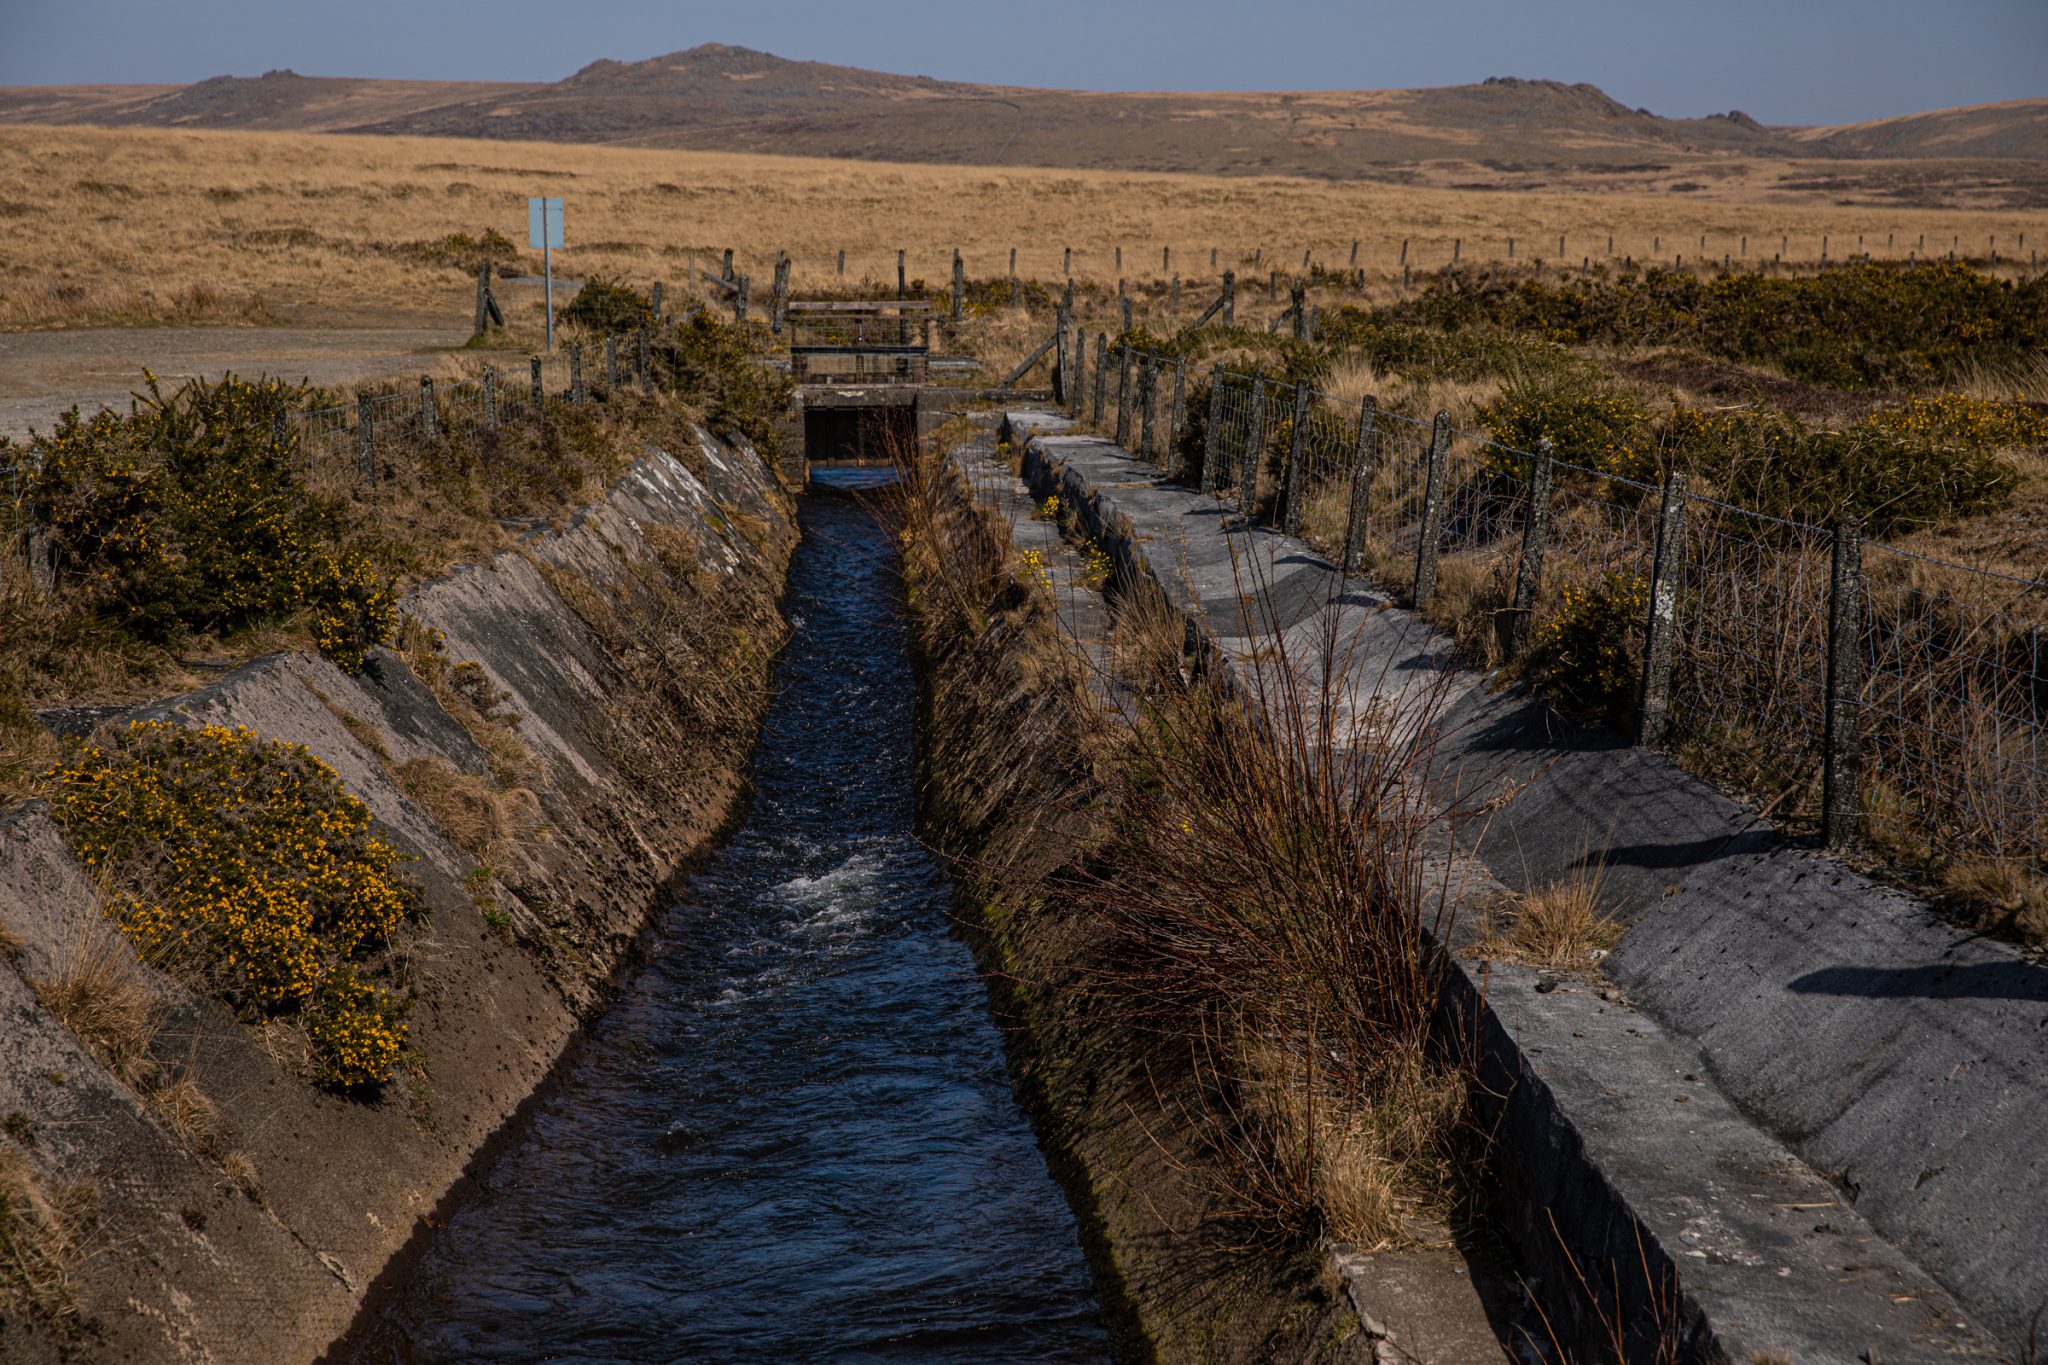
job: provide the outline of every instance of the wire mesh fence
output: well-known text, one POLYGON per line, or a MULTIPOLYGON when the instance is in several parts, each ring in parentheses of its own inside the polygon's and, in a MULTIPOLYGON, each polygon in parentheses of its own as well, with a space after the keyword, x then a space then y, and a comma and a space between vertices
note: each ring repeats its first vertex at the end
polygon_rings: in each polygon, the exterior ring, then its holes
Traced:
POLYGON ((1701 773, 1750 795, 1767 814, 1792 828, 1820 828, 1831 843, 1854 837, 1920 867, 1989 863, 2039 879, 2048 827, 2048 586, 1860 541, 1852 529, 1805 524, 1613 474, 1468 432, 1264 377, 1133 353, 1134 373, 1160 376, 1123 389, 1124 356, 1110 348, 1105 402, 1091 420, 1170 475, 1224 498, 1251 524, 1289 531, 1421 609, 1491 661, 1531 662, 1579 630, 1606 629, 1594 643, 1611 677, 1600 681, 1632 714, 1655 692, 1663 709, 1655 736, 1701 773), (1143 402, 1178 373, 1186 395, 1177 443, 1148 435, 1143 402), (1659 621, 1669 647, 1652 650, 1651 623, 1659 621))

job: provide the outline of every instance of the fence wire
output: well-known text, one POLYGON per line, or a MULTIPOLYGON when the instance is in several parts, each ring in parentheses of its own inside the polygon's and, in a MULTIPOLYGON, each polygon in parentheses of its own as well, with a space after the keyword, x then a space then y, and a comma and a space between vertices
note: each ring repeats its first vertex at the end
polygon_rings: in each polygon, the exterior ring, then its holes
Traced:
MULTIPOLYGON (((1475 433, 1448 428, 1436 456, 1436 506, 1430 507, 1433 424, 1254 374, 1194 370, 1169 357, 1152 357, 1162 410, 1179 368, 1189 409, 1148 441, 1141 413, 1145 356, 1133 355, 1126 447, 1187 483, 1217 492, 1257 523, 1293 533, 1397 593, 1409 592, 1431 526, 1437 585, 1430 612, 1465 639, 1508 640, 1472 616, 1510 622, 1539 457, 1475 433)), ((2048 583, 2010 578, 1872 543, 1864 545, 1855 661, 1861 705, 1838 704, 1838 719, 1859 732, 1861 832, 1869 843, 1919 865, 1983 859, 2041 874, 2048 823, 2048 583)), ((1827 716, 1835 534, 1827 528, 1764 515, 1704 497, 1674 493, 1679 513, 1662 568, 1675 605, 1667 743, 1703 774, 1748 793, 1775 819, 1802 828, 1819 819, 1827 716)), ((1554 459, 1542 567, 1519 639, 1526 650, 1596 600, 1632 623, 1612 642, 1626 668, 1641 668, 1665 493, 1655 485, 1554 459)), ((1113 349, 1102 430, 1116 428, 1120 353, 1113 349)))

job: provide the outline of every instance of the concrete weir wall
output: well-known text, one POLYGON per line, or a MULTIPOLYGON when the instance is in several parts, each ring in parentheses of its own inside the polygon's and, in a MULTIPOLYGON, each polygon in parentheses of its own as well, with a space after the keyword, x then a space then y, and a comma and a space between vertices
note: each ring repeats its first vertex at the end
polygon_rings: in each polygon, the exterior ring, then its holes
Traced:
MULTIPOLYGON (((370 1100, 333 1095, 306 1082, 288 1031, 268 1030, 141 964, 107 926, 98 895, 40 802, 0 816, 0 921, 18 949, 0 964, 0 1116, 45 1191, 80 1183, 97 1197, 71 1287, 78 1317, 63 1331, 25 1315, 0 1324, 0 1359, 283 1363, 318 1358, 350 1325, 371 1286, 459 1186, 467 1169, 549 1073, 678 874, 729 822, 742 795, 750 733, 706 733, 660 707, 632 705, 647 683, 638 641, 656 649, 678 602, 774 639, 781 582, 795 534, 790 502, 756 454, 700 433, 697 450, 647 450, 609 494, 557 529, 414 590, 402 608, 442 634, 447 664, 477 663, 537 764, 538 825, 483 871, 394 776, 410 759, 433 758, 466 775, 486 772, 486 751, 398 655, 381 650, 356 678, 311 655, 275 654, 139 714, 186 724, 237 725, 311 749, 365 802, 424 887, 430 914, 409 952, 417 998, 408 1020, 421 1063, 370 1100), (206 1153, 175 1133, 148 1086, 117 1079, 38 1001, 32 983, 54 979, 92 941, 127 957, 157 997, 160 1027, 151 1052, 162 1074, 190 1076, 219 1111, 222 1140, 206 1153), (222 1168, 228 1147, 254 1164, 245 1191, 222 1168), (490 921, 473 891, 491 878, 490 921)), ((742 664, 760 691, 771 649, 742 664)))
POLYGON ((1125 572, 1150 576, 1228 659, 1245 668, 1282 633, 1300 659, 1328 640, 1348 659, 1354 716, 1395 692, 1429 690, 1439 703, 1435 788, 1488 814, 1459 831, 1457 884, 1467 904, 1557 881, 1592 859, 1603 865, 1603 909, 1627 930, 1596 976, 1556 975, 1459 954, 1450 1007, 1480 1040, 1495 1120, 1503 1225, 1583 1337, 1601 1333, 1565 1287, 1573 1273, 1625 1268, 1623 1313, 1638 1325, 1662 1318, 1692 1360, 1895 1361, 2020 1355, 2048 1290, 2048 1161, 2048 968, 1945 924, 1927 907, 1828 858, 1786 843, 1747 811, 1654 753, 1565 725, 1536 698, 1457 664, 1451 642, 1376 591, 1341 576, 1305 543, 1241 525, 1231 510, 1045 413, 1012 412, 1004 430, 1035 496, 1057 493, 1125 572))

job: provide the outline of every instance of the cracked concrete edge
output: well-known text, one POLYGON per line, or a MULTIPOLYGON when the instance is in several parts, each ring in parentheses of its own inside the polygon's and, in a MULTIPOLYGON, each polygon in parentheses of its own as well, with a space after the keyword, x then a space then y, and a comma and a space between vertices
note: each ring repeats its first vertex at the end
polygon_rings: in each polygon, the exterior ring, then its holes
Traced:
MULTIPOLYGON (((1701 1358, 1741 1351, 1792 1350, 1795 1360, 1854 1360, 1873 1348, 1890 1361, 1997 1352, 1933 1278, 1877 1232, 1849 1200, 1735 1105, 1749 1096, 1726 1081, 1727 1059, 1698 1051, 1699 1034, 1626 1009, 1638 1063, 1603 1078, 1601 1069, 1628 1052, 1607 1049, 1594 1067, 1588 1029, 1553 1026, 1569 1009, 1498 1008, 1463 962, 1457 973, 1472 1035, 1488 1040, 1509 1150, 1531 1160, 1518 1175, 1525 1218, 1518 1238, 1526 1253, 1568 1272, 1556 1249, 1566 1245, 1581 1265, 1638 1264, 1653 1246, 1679 1286, 1677 1312, 1638 1301, 1636 1314, 1675 1320, 1701 1358), (1690 1134, 1677 1146, 1699 1169, 1671 1169, 1628 1159, 1642 1132, 1661 1133, 1671 1077, 1685 1078, 1690 1134), (1808 1199, 1770 1199, 1766 1190, 1716 1174, 1723 1156, 1747 1171, 1801 1173, 1808 1199), (1773 1212, 1825 1200, 1827 1232, 1794 1238, 1773 1212), (1617 1108, 1617 1096, 1659 1096, 1649 1107, 1617 1108), (1711 1250, 1697 1245, 1708 1227, 1721 1239, 1711 1250)), ((1500 890, 1537 884, 1548 863, 1563 867, 1586 829, 1554 810, 1630 814, 1630 828, 1677 825, 1720 858, 1720 878, 1737 881, 1775 846, 1739 808, 1655 755, 1596 741, 1590 749, 1560 748, 1530 702, 1490 693, 1477 673, 1446 704, 1447 756, 1509 786, 1487 829, 1504 833, 1480 852, 1494 862, 1511 846, 1521 863, 1500 890), (1499 726, 1511 722, 1528 731, 1510 763, 1499 759, 1499 726)), ((1252 557, 1188 543, 1187 521, 1206 514, 1200 495, 1131 475, 1142 468, 1106 441, 1066 435, 1063 420, 1010 414, 1002 434, 1017 447, 1033 492, 1070 498, 1114 557, 1158 583, 1185 609, 1219 604, 1214 565, 1252 557), (1170 574, 1157 570, 1161 541, 1175 547, 1170 574)), ((1281 602, 1264 623, 1291 630, 1315 614, 1289 579, 1320 573, 1324 603, 1340 602, 1386 622, 1392 651, 1412 667, 1451 668, 1448 644, 1411 614, 1331 586, 1334 571, 1299 542, 1255 532, 1272 544, 1260 552, 1281 602)), ((1657 914, 1686 938, 1689 924, 1639 900, 1701 873, 1696 866, 1639 868, 1616 892, 1640 923, 1623 942, 1654 956, 1670 932, 1635 935, 1657 914)), ((1696 1011, 1713 1017, 1713 988, 1695 959, 1696 1011)), ((1228 643, 1243 658, 1246 613, 1235 611, 1228 643)), ((1751 1036, 1749 1060, 1768 1073, 1774 1054, 1751 1036)), ((1733 927, 1697 957, 1727 956, 1733 927)), ((1640 969, 1626 979, 1657 987, 1656 973, 1640 969)), ((1488 979, 1508 981, 1521 969, 1495 967, 1488 979)), ((1774 1049, 1797 1049, 1797 1036, 1771 1040, 1774 1049)), ((1660 1281, 1638 1273, 1653 1298, 1660 1281)), ((1835 867, 1836 883, 1860 880, 1835 867)), ((2028 1148, 2006 1147, 2008 1163, 2028 1148)))

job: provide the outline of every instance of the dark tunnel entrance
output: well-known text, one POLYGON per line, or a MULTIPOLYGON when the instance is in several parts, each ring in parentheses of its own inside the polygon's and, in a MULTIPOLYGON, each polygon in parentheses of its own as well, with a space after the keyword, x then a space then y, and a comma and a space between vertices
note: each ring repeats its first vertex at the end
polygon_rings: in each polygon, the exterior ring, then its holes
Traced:
POLYGON ((847 406, 806 406, 804 413, 804 446, 807 459, 813 463, 890 464, 893 452, 913 449, 918 430, 915 402, 898 404, 847 406))

